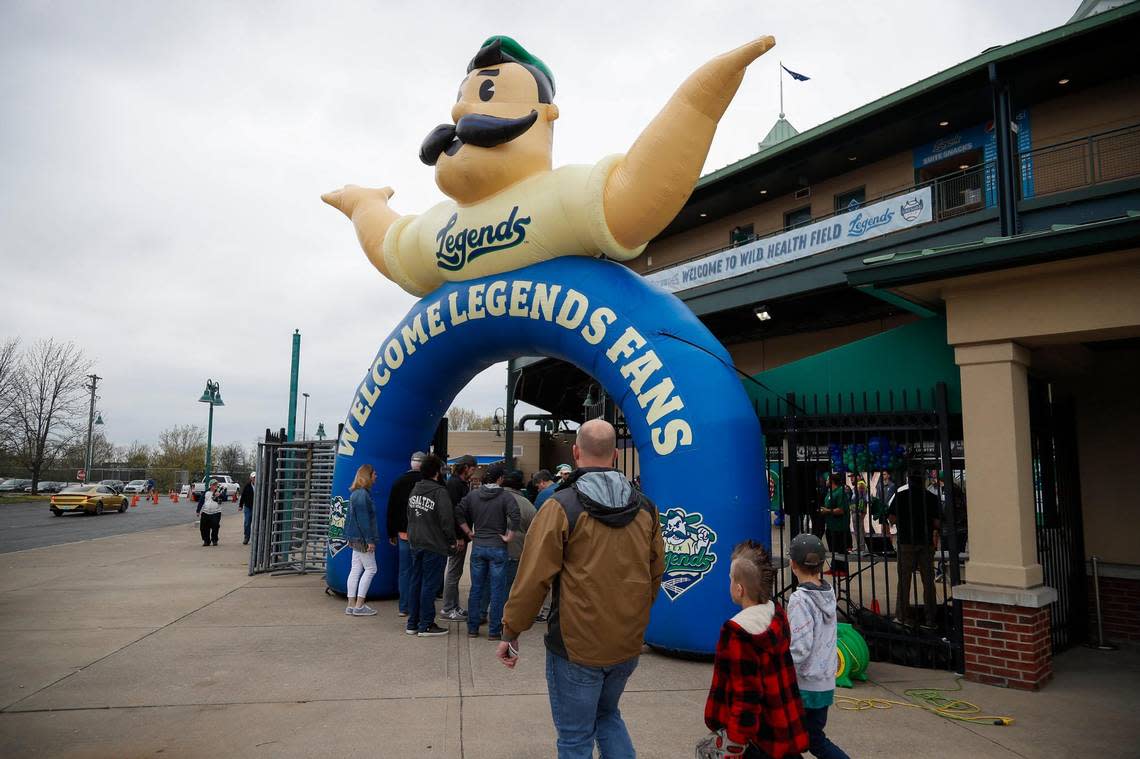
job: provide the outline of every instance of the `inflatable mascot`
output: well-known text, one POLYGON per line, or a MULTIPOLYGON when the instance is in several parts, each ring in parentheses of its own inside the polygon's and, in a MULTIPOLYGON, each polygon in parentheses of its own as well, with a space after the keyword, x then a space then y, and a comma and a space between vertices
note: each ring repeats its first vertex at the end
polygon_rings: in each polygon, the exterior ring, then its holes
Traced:
MULTIPOLYGON (((382 343, 351 404, 338 444, 327 576, 329 587, 344 592, 350 561, 339 529, 354 473, 361 464, 372 463, 378 475, 373 497, 383 525, 388 490, 415 450, 424 450, 454 397, 473 376, 491 364, 524 355, 548 355, 572 363, 596 379, 620 407, 638 451, 643 487, 658 506, 667 550, 665 575, 646 636, 653 646, 680 653, 711 654, 721 622, 733 614, 728 591, 729 553, 745 537, 769 543, 768 497, 760 429, 726 351, 681 302, 615 261, 631 261, 674 218, 692 192, 718 123, 742 81, 746 67, 776 43, 763 37, 707 62, 686 79, 625 154, 607 156, 595 164, 552 167, 553 125, 559 115, 552 69, 512 38, 488 38, 468 64, 449 122, 434 128, 420 146, 420 160, 434 168, 437 186, 449 198, 420 215, 400 215, 389 204, 394 191, 348 186, 321 197, 351 219, 367 259, 385 276, 421 299, 382 343)), ((383 542, 370 595, 384 597, 396 594, 397 550, 383 542)))

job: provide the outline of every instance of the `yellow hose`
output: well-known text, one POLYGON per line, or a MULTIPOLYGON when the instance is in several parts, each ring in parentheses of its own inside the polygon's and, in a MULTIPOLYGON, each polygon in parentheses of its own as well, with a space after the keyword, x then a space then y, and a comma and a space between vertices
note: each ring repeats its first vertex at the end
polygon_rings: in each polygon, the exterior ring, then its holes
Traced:
POLYGON ((981 708, 970 702, 944 696, 946 692, 962 691, 961 678, 956 678, 956 688, 946 689, 911 689, 904 691, 904 695, 920 703, 878 698, 861 698, 849 696, 835 696, 836 709, 852 711, 860 711, 876 709, 889 709, 896 706, 922 709, 947 719, 981 725, 991 725, 1006 726, 1013 724, 1014 718, 1007 716, 981 714, 981 708))

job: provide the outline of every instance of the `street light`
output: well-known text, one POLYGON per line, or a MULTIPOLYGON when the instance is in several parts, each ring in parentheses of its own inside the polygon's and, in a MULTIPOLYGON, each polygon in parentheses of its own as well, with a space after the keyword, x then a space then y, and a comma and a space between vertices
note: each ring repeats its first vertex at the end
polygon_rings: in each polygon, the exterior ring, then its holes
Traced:
POLYGON ((307 404, 310 394, 306 392, 302 393, 304 400, 303 423, 302 441, 303 440, 307 439, 307 404))
POLYGON ((209 417, 207 443, 203 481, 204 486, 208 486, 208 480, 211 470, 212 424, 214 407, 225 405, 220 395, 220 383, 215 382, 208 378, 203 394, 198 401, 209 404, 209 417))

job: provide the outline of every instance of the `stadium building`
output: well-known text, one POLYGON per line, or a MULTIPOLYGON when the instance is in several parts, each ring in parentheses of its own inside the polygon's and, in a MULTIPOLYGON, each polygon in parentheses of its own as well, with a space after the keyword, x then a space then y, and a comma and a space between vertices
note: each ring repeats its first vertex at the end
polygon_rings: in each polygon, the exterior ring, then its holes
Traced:
MULTIPOLYGON (((889 545, 872 541, 868 557, 850 558, 841 605, 883 658, 964 669, 972 680, 1037 689, 1052 676, 1052 654, 1097 635, 1090 565, 1097 558, 1104 636, 1140 640, 1140 539, 1127 513, 1132 469, 1140 456, 1140 163, 1140 4, 1085 3, 1067 25, 993 49, 803 133, 781 114, 754 154, 703 177, 680 214, 630 267, 678 295, 728 348, 762 422, 770 463, 755 475, 790 518, 773 543, 809 526, 825 472, 846 469, 883 494, 882 471, 897 465, 921 465, 948 506, 939 552, 939 623, 934 631, 905 623, 906 608, 889 608, 897 579, 889 545)), ((614 405, 584 373, 555 359, 515 361, 508 384, 515 398, 549 411, 548 430, 562 421, 607 416, 622 424, 614 405)), ((911 597, 922 606, 918 580, 911 597)))

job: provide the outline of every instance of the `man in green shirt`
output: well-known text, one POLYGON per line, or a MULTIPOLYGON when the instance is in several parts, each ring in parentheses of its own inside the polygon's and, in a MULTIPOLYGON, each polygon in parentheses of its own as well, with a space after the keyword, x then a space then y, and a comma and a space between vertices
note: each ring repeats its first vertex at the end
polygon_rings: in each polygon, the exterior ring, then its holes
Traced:
POLYGON ((846 572, 846 560, 843 561, 842 568, 836 566, 835 554, 840 553, 846 554, 849 548, 850 532, 849 514, 850 510, 850 503, 842 474, 832 473, 829 479, 829 491, 825 497, 821 512, 825 517, 825 529, 828 547, 832 555, 832 573, 846 572))

